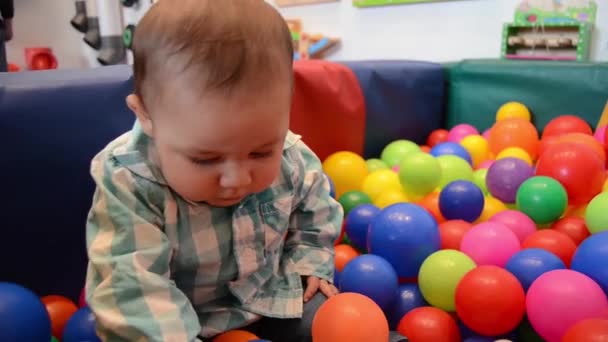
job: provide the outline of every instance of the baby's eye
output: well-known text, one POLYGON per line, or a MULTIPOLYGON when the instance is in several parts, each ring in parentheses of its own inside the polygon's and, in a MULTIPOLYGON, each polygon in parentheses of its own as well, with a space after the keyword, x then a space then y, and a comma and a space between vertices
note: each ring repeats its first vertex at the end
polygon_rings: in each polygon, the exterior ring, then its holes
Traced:
POLYGON ((256 152, 250 153, 250 157, 255 159, 266 158, 272 156, 273 152, 274 151, 267 151, 265 152, 256 152))
POLYGON ((190 161, 195 164, 200 165, 210 165, 216 163, 220 161, 220 158, 218 157, 214 157, 210 158, 190 158, 190 161))

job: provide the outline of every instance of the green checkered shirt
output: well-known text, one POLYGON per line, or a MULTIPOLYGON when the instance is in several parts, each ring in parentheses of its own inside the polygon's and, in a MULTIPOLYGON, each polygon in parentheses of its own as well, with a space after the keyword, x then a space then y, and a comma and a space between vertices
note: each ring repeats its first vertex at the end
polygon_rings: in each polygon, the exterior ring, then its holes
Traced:
POLYGON ((320 161, 298 136, 290 132, 285 139, 280 175, 267 190, 249 196, 233 207, 218 208, 185 200, 170 189, 160 173, 152 140, 146 136, 137 123, 132 130, 113 141, 93 159, 90 172, 97 185, 87 223, 87 246, 89 261, 86 283, 87 300, 97 319, 97 331, 103 341, 197 341, 197 336, 208 337, 252 323, 261 317, 294 318, 301 316, 303 308, 301 276, 314 276, 333 281, 333 244, 340 230, 343 213, 341 206, 329 194, 329 184, 322 171, 320 161))

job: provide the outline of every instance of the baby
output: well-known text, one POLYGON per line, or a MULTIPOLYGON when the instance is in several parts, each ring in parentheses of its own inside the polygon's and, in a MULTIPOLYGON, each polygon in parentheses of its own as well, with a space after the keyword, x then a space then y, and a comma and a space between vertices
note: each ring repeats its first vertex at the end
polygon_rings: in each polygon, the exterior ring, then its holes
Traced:
POLYGON ((271 341, 310 341, 312 317, 325 299, 339 292, 332 283, 334 273, 333 242, 338 236, 343 216, 342 208, 330 195, 330 188, 318 158, 288 127, 293 87, 292 38, 285 22, 277 11, 262 0, 163 0, 155 3, 138 25, 133 40, 135 90, 125 101, 137 118, 134 128, 110 143, 92 160, 91 173, 97 186, 87 223, 87 245, 89 260, 86 285, 87 300, 96 317, 98 334, 103 341, 196 341, 208 339, 228 330, 244 329, 271 341))

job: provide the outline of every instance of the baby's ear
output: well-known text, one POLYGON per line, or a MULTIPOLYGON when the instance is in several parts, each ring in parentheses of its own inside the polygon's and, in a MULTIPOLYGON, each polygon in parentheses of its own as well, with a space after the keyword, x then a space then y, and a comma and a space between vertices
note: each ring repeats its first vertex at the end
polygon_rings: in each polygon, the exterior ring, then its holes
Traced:
POLYGON ((142 100, 138 95, 134 94, 129 94, 126 99, 126 104, 136 116, 145 134, 153 138, 153 123, 148 112, 146 110, 142 100))

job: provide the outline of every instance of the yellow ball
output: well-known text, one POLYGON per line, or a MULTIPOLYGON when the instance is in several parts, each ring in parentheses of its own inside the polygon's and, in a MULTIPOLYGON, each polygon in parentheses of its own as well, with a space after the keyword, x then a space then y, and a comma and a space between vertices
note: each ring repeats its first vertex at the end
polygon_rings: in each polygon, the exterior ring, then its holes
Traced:
POLYGON ((348 151, 341 151, 332 154, 325 159, 323 163, 323 170, 331 179, 335 185, 336 193, 336 198, 339 198, 344 192, 355 190, 360 190, 362 182, 368 174, 368 170, 366 162, 363 158, 355 153, 348 151))
POLYGON ((497 154, 496 159, 497 160, 505 158, 516 158, 520 159, 524 161, 529 165, 533 165, 532 159, 528 153, 526 151, 519 147, 507 147, 497 154))
POLYGON ((372 201, 374 205, 381 209, 396 203, 408 202, 408 198, 406 194, 402 191, 398 189, 390 189, 385 191, 380 194, 372 201))
POLYGON ((374 201, 376 198, 378 196, 384 192, 391 190, 395 190, 402 191, 402 189, 399 178, 398 174, 392 170, 388 169, 381 169, 373 172, 367 175, 363 181, 361 188, 361 191, 365 193, 374 201))
POLYGON ((585 218, 586 211, 587 207, 587 203, 582 205, 574 207, 569 207, 566 212, 564 216, 573 216, 583 218, 585 218))
POLYGON ((603 186, 603 191, 601 192, 608 192, 608 178, 607 178, 603 186))
POLYGON ((508 209, 506 205, 501 201, 492 196, 486 196, 484 199, 484 207, 481 215, 477 221, 477 223, 488 221, 491 217, 500 212, 508 209))
POLYGON ((460 143, 469 153, 471 157, 474 167, 477 167, 481 163, 489 158, 489 146, 487 140, 483 136, 479 135, 468 135, 461 140, 460 143))
POLYGON ((502 105, 497 112, 496 117, 496 121, 498 121, 510 118, 520 118, 525 120, 530 121, 531 117, 530 112, 526 106, 521 103, 512 101, 514 102, 509 102, 502 105))

